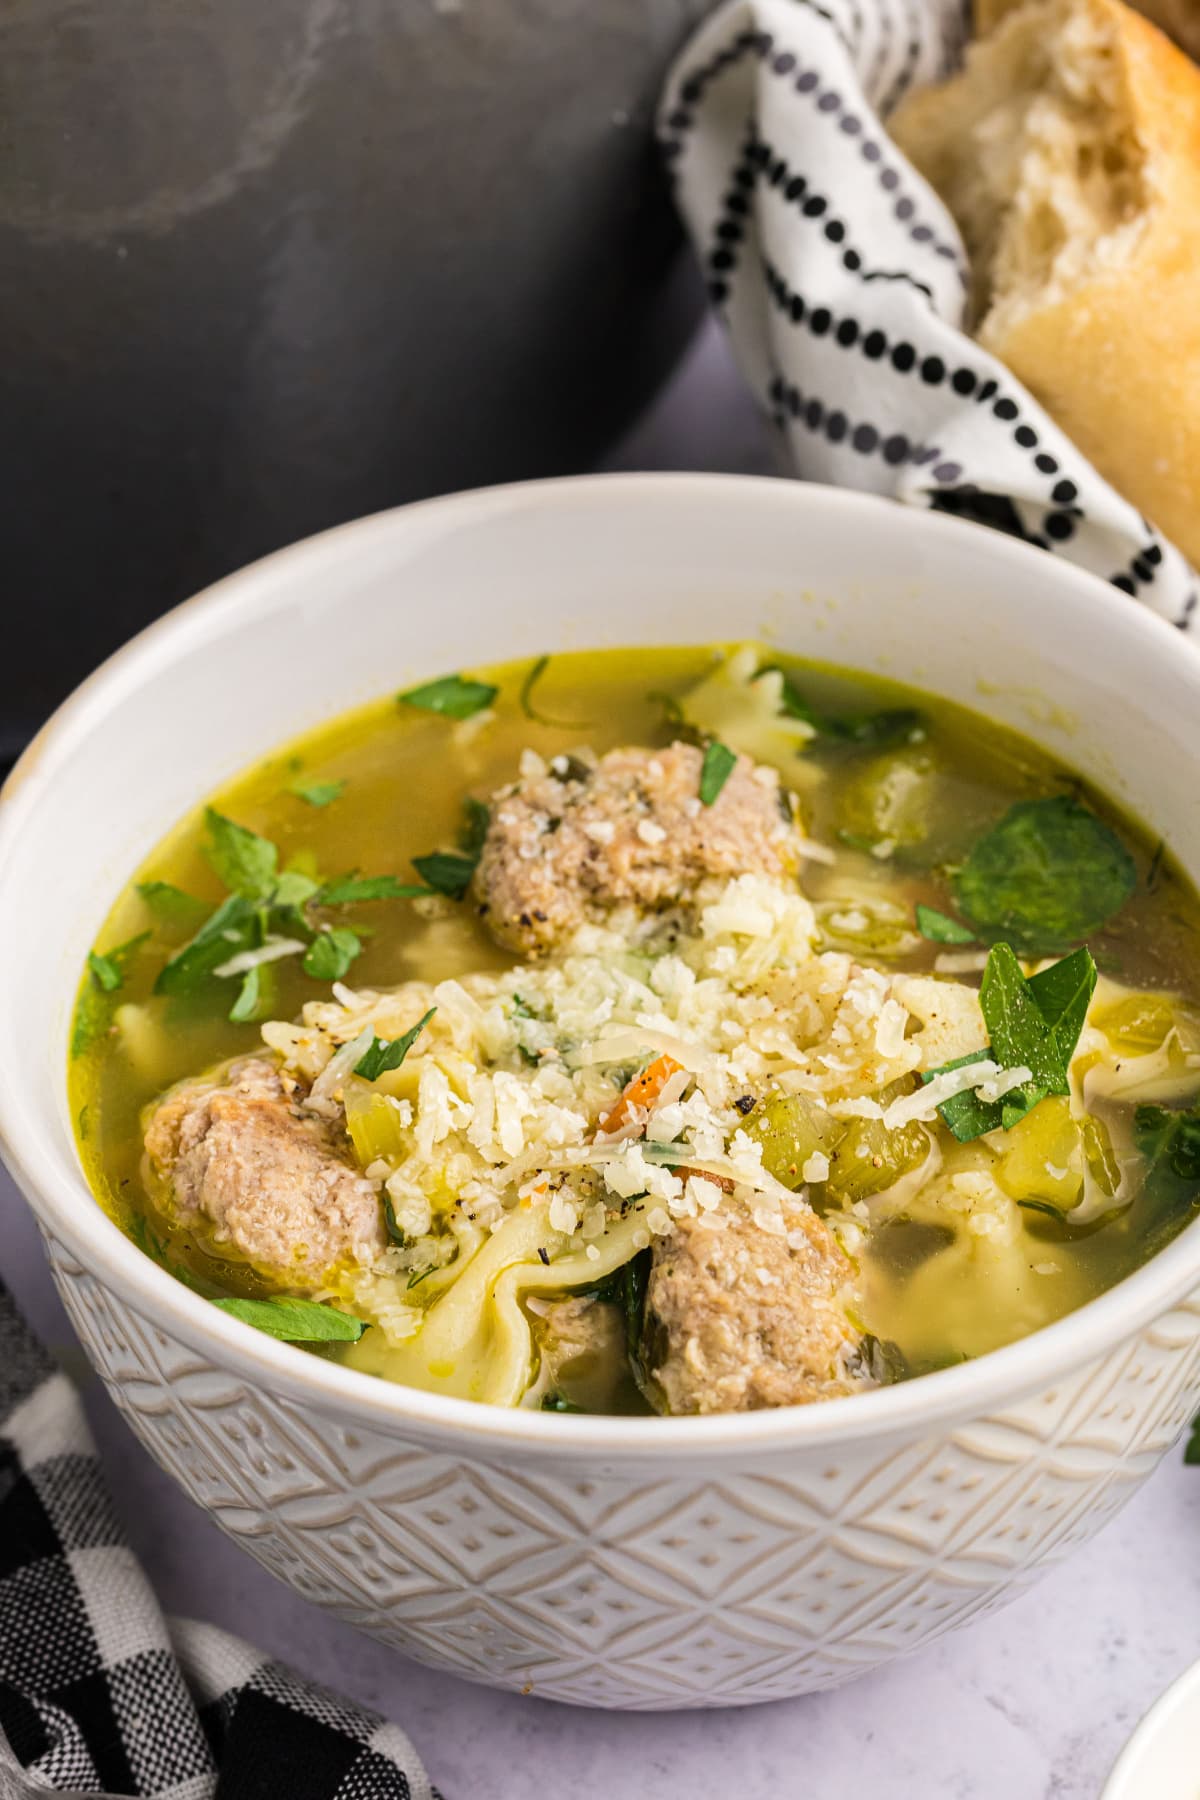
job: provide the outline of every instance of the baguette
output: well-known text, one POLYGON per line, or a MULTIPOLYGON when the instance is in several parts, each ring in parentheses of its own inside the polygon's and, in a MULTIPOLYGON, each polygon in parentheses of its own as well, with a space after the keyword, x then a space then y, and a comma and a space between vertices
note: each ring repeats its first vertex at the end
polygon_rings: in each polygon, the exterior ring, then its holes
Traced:
POLYGON ((940 194, 957 221, 972 263, 969 329, 1023 382, 1102 473, 1200 566, 1200 70, 1121 0, 1028 0, 971 48, 963 71, 944 84, 912 93, 888 122, 893 138, 940 194))
MULTIPOLYGON (((1137 10, 1161 29, 1195 60, 1200 61, 1200 0, 1132 0, 1137 10)), ((976 31, 981 35, 991 31, 1000 20, 1025 0, 975 0, 974 17, 976 31)))

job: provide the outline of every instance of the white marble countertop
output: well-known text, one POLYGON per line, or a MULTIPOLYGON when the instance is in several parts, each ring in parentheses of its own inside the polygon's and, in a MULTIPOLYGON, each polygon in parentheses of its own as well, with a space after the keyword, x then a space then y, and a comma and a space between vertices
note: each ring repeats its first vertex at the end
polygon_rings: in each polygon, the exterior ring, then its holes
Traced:
MULTIPOLYGON (((166 1609, 218 1623, 402 1723, 448 1800, 522 1800, 542 1792, 620 1800, 839 1800, 848 1790, 889 1800, 1095 1800, 1120 1746, 1151 1702, 1200 1652, 1200 1469, 1186 1469, 1175 1452, 1115 1522, 1010 1608, 846 1689, 743 1711, 635 1715, 589 1712, 485 1690, 424 1669, 330 1619, 278 1583, 232 1543, 151 1463, 86 1368, 50 1282, 30 1215, 0 1171, 0 1271, 43 1338, 81 1379, 119 1512, 166 1609)), ((772 469, 772 454, 711 336, 701 343, 652 421, 632 436, 613 466, 772 469)))

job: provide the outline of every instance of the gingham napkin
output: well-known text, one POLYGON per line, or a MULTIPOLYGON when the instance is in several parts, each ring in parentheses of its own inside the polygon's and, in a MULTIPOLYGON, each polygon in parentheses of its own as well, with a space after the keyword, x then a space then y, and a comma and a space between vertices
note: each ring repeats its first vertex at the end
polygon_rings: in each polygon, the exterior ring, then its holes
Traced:
POLYGON ((800 476, 865 489, 1004 528, 1113 582, 1186 630, 1194 620, 1198 583, 1183 557, 1108 485, 1008 371, 962 332, 967 263, 955 225, 938 198, 892 145, 881 122, 911 87, 951 72, 961 58, 969 11, 962 0, 728 0, 693 37, 669 76, 658 125, 680 205, 745 375, 784 434, 800 476))
POLYGON ((310 1683, 224 1633, 203 1625, 164 1618, 114 1516, 77 1394, 30 1334, 0 1285, 0 1798, 30 1800, 35 1796, 142 1796, 159 1800, 438 1800, 412 1746, 399 1728, 310 1683))

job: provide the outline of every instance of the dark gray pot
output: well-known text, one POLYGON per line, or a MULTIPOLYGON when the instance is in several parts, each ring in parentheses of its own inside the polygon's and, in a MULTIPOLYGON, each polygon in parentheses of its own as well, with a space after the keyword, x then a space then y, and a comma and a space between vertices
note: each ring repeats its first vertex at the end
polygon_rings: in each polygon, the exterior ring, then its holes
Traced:
POLYGON ((157 612, 247 559, 344 518, 449 488, 586 466, 607 446, 668 366, 695 314, 696 295, 651 146, 651 115, 665 66, 707 0, 7 0, 0 8, 0 523, 8 655, 0 661, 0 719, 6 740, 17 740, 102 654, 157 612))

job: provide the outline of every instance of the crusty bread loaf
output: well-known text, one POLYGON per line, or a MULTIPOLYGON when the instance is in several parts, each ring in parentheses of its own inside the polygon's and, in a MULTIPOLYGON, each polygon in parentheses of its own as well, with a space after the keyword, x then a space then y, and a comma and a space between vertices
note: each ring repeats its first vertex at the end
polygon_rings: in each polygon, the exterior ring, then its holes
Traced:
MULTIPOLYGON (((1133 0, 1136 9, 1164 31, 1194 59, 1200 62, 1200 0, 1133 0)), ((974 11, 975 29, 982 35, 991 30, 997 22, 1026 0, 975 0, 974 11)))
POLYGON ((889 131, 954 213, 972 260, 972 330, 1027 386, 1107 478, 1200 565, 1200 70, 1121 0, 1029 0, 970 49, 964 70, 945 84, 913 93, 889 120, 889 131))

